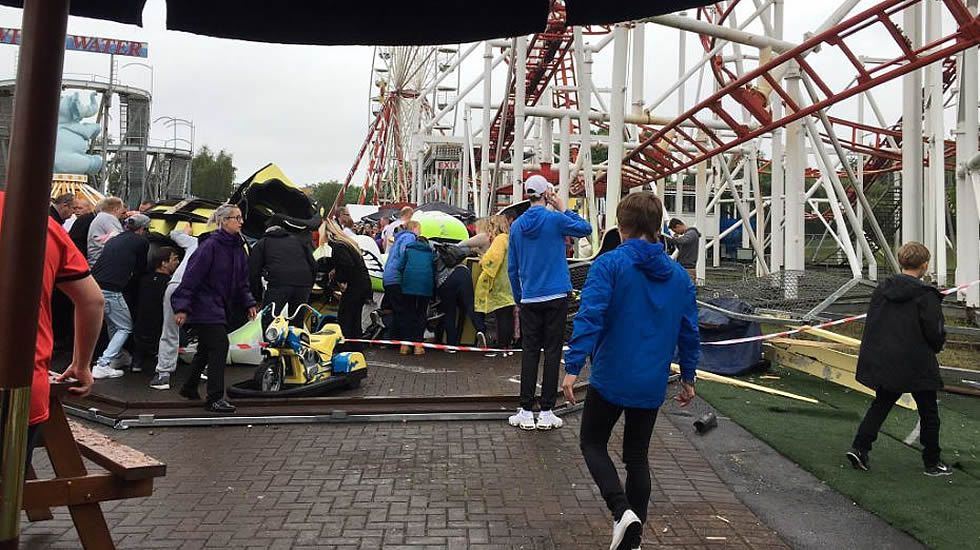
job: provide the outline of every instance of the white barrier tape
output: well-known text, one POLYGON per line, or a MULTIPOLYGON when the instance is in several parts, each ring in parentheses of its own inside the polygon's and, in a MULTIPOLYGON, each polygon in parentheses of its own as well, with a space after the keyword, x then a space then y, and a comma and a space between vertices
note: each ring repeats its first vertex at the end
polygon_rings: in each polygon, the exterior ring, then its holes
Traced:
MULTIPOLYGON (((399 340, 344 339, 343 343, 355 343, 385 345, 401 345, 448 351, 459 351, 493 353, 514 353, 524 351, 520 349, 483 348, 472 346, 455 346, 440 344, 399 340)), ((711 342, 701 342, 702 345, 717 346, 762 341, 791 335, 822 328, 844 324, 865 318, 868 314, 862 314, 811 326, 806 326, 795 329, 757 336, 711 342)), ((980 280, 969 283, 965 283, 940 292, 945 295, 949 295, 971 287, 980 284, 980 280)), ((238 349, 243 350, 264 348, 268 345, 263 342, 255 345, 243 344, 234 344, 238 349)), ((570 347, 564 346, 562 351, 567 351, 570 347)), ((183 353, 185 349, 178 350, 183 353)))

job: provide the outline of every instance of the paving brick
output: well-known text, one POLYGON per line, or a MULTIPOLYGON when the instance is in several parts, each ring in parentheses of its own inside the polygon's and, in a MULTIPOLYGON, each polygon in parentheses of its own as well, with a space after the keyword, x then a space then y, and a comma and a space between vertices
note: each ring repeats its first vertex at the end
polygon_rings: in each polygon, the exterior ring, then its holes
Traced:
MULTIPOLYGON (((168 476, 157 480, 154 496, 103 505, 118 548, 338 549, 385 549, 466 548, 472 550, 598 548, 607 546, 611 520, 578 450, 579 412, 566 416, 566 428, 550 432, 519 432, 502 422, 406 423, 350 425, 307 425, 137 430, 110 433, 114 437, 168 463, 168 476)), ((644 532, 645 545, 676 549, 789 548, 757 519, 720 480, 681 432, 662 416, 651 444, 653 498, 644 532)), ((23 522, 23 548, 79 548, 78 539, 66 509, 55 509, 55 520, 33 524, 23 522)), ((624 475, 617 451, 622 448, 621 427, 612 436, 609 449, 624 475)), ((41 478, 52 474, 44 458, 35 464, 41 478)))

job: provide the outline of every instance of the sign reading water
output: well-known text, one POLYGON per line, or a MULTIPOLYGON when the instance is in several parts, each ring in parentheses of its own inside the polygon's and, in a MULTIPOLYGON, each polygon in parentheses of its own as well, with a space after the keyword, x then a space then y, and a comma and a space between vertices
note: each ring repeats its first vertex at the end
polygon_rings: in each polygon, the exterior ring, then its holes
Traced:
MULTIPOLYGON (((66 50, 79 51, 144 58, 148 57, 148 43, 135 41, 67 35, 65 45, 66 50)), ((0 27, 0 44, 21 45, 21 30, 0 27)))

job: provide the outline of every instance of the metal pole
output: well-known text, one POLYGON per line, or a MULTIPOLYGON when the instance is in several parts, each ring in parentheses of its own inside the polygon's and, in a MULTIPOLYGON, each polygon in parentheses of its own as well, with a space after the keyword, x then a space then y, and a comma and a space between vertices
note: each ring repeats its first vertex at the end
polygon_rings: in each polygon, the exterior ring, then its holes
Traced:
POLYGON ((590 51, 585 47, 581 27, 575 27, 573 39, 579 89, 579 125, 581 141, 578 157, 582 164, 582 172, 589 218, 592 228, 592 243, 598 243, 598 206, 593 185, 593 171, 591 147, 591 128, 589 116, 591 109, 591 68, 592 60, 590 51))
MULTIPOLYGON (((696 285, 703 285, 706 277, 706 241, 705 234, 707 222, 707 162, 701 162, 696 165, 695 190, 695 223, 700 232, 696 268, 696 285)), ((704 140, 703 136, 699 136, 699 140, 704 144, 704 140)))
POLYGON ((570 144, 571 122, 570 117, 566 116, 560 119, 559 140, 560 138, 559 159, 559 195, 564 203, 567 204, 569 195, 570 157, 570 144))
POLYGON ((631 94, 632 106, 631 111, 633 115, 641 115, 643 112, 644 78, 645 38, 645 31, 646 25, 643 23, 637 23, 633 29, 633 36, 632 82, 632 90, 631 94))
POLYGON ((49 204, 64 56, 64 45, 70 0, 25 1, 22 18, 23 40, 19 53, 14 110, 6 177, 6 195, 0 232, 0 302, 5 309, 0 318, 0 355, 4 361, 0 373, 0 409, 3 413, 0 441, 0 549, 13 549, 18 547, 31 386, 34 364, 40 299, 42 287, 49 204))
MULTIPOLYGON (((473 174, 474 183, 472 187, 472 193, 473 211, 477 216, 481 216, 480 209, 480 203, 478 187, 478 183, 475 176, 476 172, 475 156, 473 151, 471 119, 471 111, 468 107, 464 109, 464 145, 466 153, 463 160, 469 164, 469 173, 473 174)), ((464 204, 471 199, 468 197, 464 199, 464 204)))
MULTIPOLYGON (((863 93, 856 96, 858 104, 857 116, 859 125, 864 125, 865 115, 865 109, 864 105, 865 101, 863 93)), ((864 171, 865 157, 862 153, 858 155, 857 175, 859 184, 863 186, 864 178, 864 171)), ((864 221, 864 209, 862 204, 858 201, 857 208, 857 214, 858 226, 857 231, 863 231, 864 221)), ((863 250, 860 246, 856 246, 856 260, 863 270, 863 250)), ((862 144, 864 137, 864 131, 858 128, 855 134, 855 141, 862 144)))
POLYGON ((482 113, 483 123, 482 127, 483 131, 481 152, 480 177, 480 197, 477 206, 477 214, 483 218, 488 214, 487 205, 490 181, 490 149, 491 103, 492 63, 493 57, 492 48, 489 42, 485 42, 484 57, 483 94, 483 108, 482 113))
MULTIPOLYGON (((801 271, 805 269, 804 240, 804 184, 805 158, 803 135, 803 125, 799 119, 787 125, 786 149, 785 200, 785 268, 789 270, 801 271)), ((798 65, 793 60, 786 75, 787 91, 793 101, 799 104, 800 98, 800 75, 798 65)))
MULTIPOLYGON (((939 286, 946 285, 947 260, 946 255, 945 179, 944 106, 941 62, 936 62, 926 67, 926 74, 928 90, 928 136, 929 164, 927 181, 926 216, 926 245, 933 250, 933 260, 930 264, 930 269, 936 274, 934 279, 939 286)), ((940 38, 942 31, 942 7, 939 2, 931 1, 926 3, 926 43, 930 43, 940 38)))
MULTIPOLYGON (((489 195, 488 213, 496 211, 497 194, 501 177, 501 170, 500 165, 502 161, 504 136, 504 131, 506 126, 508 111, 507 106, 509 99, 509 91, 513 83, 516 59, 516 47, 517 37, 511 40, 510 55, 510 62, 507 71, 504 89, 504 96, 499 111, 501 116, 497 130, 497 137, 495 151, 494 170, 492 177, 489 195)), ((488 126, 486 130, 488 133, 491 129, 488 126)))
MULTIPOLYGON (((550 164, 554 164, 554 124, 553 119, 547 118, 541 118, 539 121, 541 125, 540 129, 541 139, 540 145, 541 151, 541 155, 537 162, 546 162, 550 164)), ((549 86, 545 92, 543 99, 548 105, 552 104, 552 90, 549 86)))
MULTIPOLYGON (((683 219, 684 183, 685 176, 678 173, 675 177, 675 217, 683 219)), ((682 79, 686 68, 686 32, 682 27, 678 29, 679 36, 678 43, 679 47, 678 62, 678 80, 682 79)), ((677 113, 679 115, 685 112, 686 94, 686 85, 681 85, 678 89, 678 98, 677 113)), ((686 12, 680 12, 678 16, 685 16, 686 12)))
MULTIPOLYGON (((902 157, 902 215, 901 230, 903 242, 922 241, 923 168, 922 119, 922 73, 920 69, 909 73, 903 77, 902 157)), ((920 48, 922 44, 921 28, 922 24, 922 7, 920 3, 916 3, 903 11, 903 30, 913 49, 920 48)))
MULTIPOLYGON (((968 174, 967 160, 976 155, 978 147, 978 48, 974 47, 963 51, 958 73, 959 77, 958 121, 956 140, 957 165, 956 184, 956 241, 957 264, 956 262, 956 282, 967 282, 980 279, 980 228, 978 224, 980 196, 971 184, 968 174)), ((965 300, 967 307, 980 308, 980 285, 959 293, 959 299, 965 300)), ((968 0, 968 7, 975 16, 978 11, 978 0, 968 0)))
MULTIPOLYGON (((516 67, 514 121, 514 136, 512 158, 514 169, 512 176, 512 185, 511 203, 515 204, 523 199, 523 185, 524 145, 525 108, 527 80, 527 36, 516 37, 516 67)), ((497 139, 503 139, 502 133, 497 139)))
POLYGON ((624 152, 623 140, 626 90, 626 80, 628 49, 628 32, 625 26, 618 24, 614 30, 614 50, 608 154, 608 169, 606 181, 606 210, 605 229, 613 227, 617 224, 616 212, 622 189, 622 160, 624 152))
MULTIPOLYGON (((784 178, 784 129, 780 127, 773 130, 772 135, 772 152, 770 190, 771 200, 770 209, 771 225, 770 229, 771 239, 771 250, 770 266, 772 270, 777 271, 783 269, 784 261, 785 240, 783 224, 784 218, 784 191, 785 187, 784 178)), ((773 4, 773 31, 775 37, 781 39, 783 35, 784 23, 784 0, 776 0, 773 4)), ((784 104, 778 97, 771 102, 773 117, 777 119, 783 117, 784 104)))

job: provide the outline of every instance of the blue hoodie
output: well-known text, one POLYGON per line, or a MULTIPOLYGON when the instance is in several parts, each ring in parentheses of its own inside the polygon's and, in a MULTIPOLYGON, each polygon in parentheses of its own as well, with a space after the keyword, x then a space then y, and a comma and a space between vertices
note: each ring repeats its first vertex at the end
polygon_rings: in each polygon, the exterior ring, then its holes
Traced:
POLYGON ((677 348, 683 381, 693 381, 700 354, 695 288, 684 268, 666 255, 662 244, 631 238, 614 250, 600 256, 591 266, 574 322, 573 331, 565 357, 567 373, 577 375, 583 367, 587 357, 592 356, 590 383, 606 401, 625 407, 651 409, 660 407, 664 402, 671 361, 677 348))
POLYGON ((402 281, 402 266, 400 265, 405 248, 408 244, 417 240, 417 236, 412 231, 403 230, 398 233, 390 249, 385 262, 383 273, 383 286, 400 285, 402 281))
POLYGON ((564 214, 550 211, 541 205, 532 207, 514 221, 509 233, 508 260, 508 273, 515 302, 521 304, 522 300, 567 293, 572 290, 565 252, 564 236, 580 238, 589 235, 592 230, 590 224, 571 210, 567 210, 564 214))

